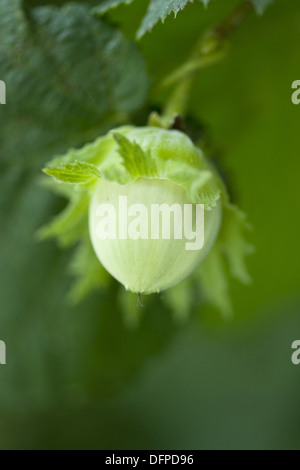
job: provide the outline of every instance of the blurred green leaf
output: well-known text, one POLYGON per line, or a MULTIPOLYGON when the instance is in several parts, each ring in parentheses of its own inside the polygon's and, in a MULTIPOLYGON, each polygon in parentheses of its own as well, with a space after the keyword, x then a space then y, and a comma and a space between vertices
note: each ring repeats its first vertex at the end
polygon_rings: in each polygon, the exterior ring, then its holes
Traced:
POLYGON ((249 284, 251 281, 246 265, 246 255, 252 253, 254 249, 245 238, 245 233, 249 228, 245 214, 236 207, 231 204, 227 204, 224 209, 223 224, 221 229, 220 240, 221 246, 228 263, 231 275, 245 284, 249 284))
POLYGON ((11 140, 11 132, 17 125, 23 135, 22 146, 18 148, 17 155, 31 161, 37 153, 45 151, 49 154, 70 145, 94 138, 112 125, 128 119, 127 114, 143 106, 146 97, 149 81, 147 77, 144 61, 135 44, 124 39, 122 33, 91 15, 88 7, 81 4, 67 4, 60 8, 54 6, 40 7, 24 12, 18 0, 4 0, 0 6, 0 63, 1 79, 7 83, 7 107, 0 117, 2 153, 2 163, 7 162, 16 152, 11 140))
POLYGON ((51 237, 57 237, 59 244, 64 247, 73 244, 84 235, 85 237, 87 226, 87 215, 89 203, 89 194, 86 192, 75 192, 73 191, 70 196, 70 201, 63 211, 54 218, 54 220, 39 229, 37 235, 39 240, 44 240, 51 237))
POLYGON ((222 314, 224 318, 228 318, 232 317, 233 311, 232 304, 229 293, 229 283, 223 254, 218 241, 212 250, 195 273, 195 277, 198 278, 201 283, 203 295, 206 301, 217 307, 222 314))
MULTIPOLYGON (((137 33, 137 37, 140 38, 147 32, 151 31, 154 25, 160 20, 163 22, 172 12, 176 18, 177 13, 185 7, 191 0, 168 0, 164 1, 158 0, 151 0, 145 17, 143 19, 140 27, 137 33)), ((203 4, 207 5, 210 0, 201 0, 203 4)))
POLYGON ((96 14, 102 15, 111 9, 116 7, 122 4, 129 4, 133 2, 135 0, 103 0, 101 4, 93 9, 93 12, 96 14))
POLYGON ((89 238, 87 235, 80 243, 76 250, 69 269, 76 279, 69 292, 69 297, 72 303, 77 303, 93 290, 103 286, 108 286, 111 279, 108 273, 104 268, 96 257, 89 238))

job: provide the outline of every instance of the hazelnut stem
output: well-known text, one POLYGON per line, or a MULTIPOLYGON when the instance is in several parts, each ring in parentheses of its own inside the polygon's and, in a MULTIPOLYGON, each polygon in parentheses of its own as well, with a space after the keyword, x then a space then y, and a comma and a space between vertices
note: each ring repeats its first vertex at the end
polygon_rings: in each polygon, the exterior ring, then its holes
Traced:
POLYGON ((228 48, 227 38, 236 30, 248 15, 254 11, 253 4, 246 0, 239 5, 223 20, 216 26, 209 30, 202 33, 188 60, 178 67, 159 84, 156 91, 176 85, 167 102, 161 117, 160 122, 161 127, 170 128, 176 115, 184 115, 189 99, 190 92, 195 78, 200 70, 214 64, 220 60, 226 55, 228 48))

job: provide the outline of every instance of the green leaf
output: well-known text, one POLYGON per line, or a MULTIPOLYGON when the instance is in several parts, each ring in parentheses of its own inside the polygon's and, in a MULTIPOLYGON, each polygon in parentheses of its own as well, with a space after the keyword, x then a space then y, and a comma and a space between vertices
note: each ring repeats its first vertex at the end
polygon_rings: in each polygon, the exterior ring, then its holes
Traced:
POLYGON ((262 14, 267 7, 272 3, 273 3, 274 0, 251 0, 257 12, 257 13, 262 14))
MULTIPOLYGON (((151 0, 146 14, 142 21, 141 25, 137 33, 137 38, 141 38, 146 32, 151 31, 154 25, 160 20, 164 22, 165 18, 173 12, 175 17, 179 11, 183 9, 188 3, 192 3, 193 0, 167 0, 163 1, 159 0, 151 0)), ((202 3, 207 4, 209 0, 202 0, 202 3)))
POLYGON ((129 174, 133 179, 143 176, 148 177, 153 177, 158 175, 157 171, 156 162, 152 157, 150 151, 145 152, 135 141, 131 141, 126 137, 122 134, 118 132, 113 132, 113 135, 118 145, 118 149, 119 153, 123 159, 123 164, 125 168, 129 174))
POLYGON ((93 12, 94 13, 100 16, 104 14, 111 9, 115 8, 122 4, 126 4, 127 5, 133 2, 133 0, 104 0, 100 5, 96 7, 92 10, 93 12))
POLYGON ((166 165, 165 175, 169 180, 182 186, 190 198, 191 202, 205 204, 209 208, 214 207, 220 197, 221 191, 220 189, 214 180, 214 174, 208 169, 202 170, 200 171, 184 163, 176 167, 170 163, 170 165, 166 165))
MULTIPOLYGON (((110 134, 99 137, 93 142, 89 143, 78 149, 72 149, 68 150, 66 154, 56 156, 49 162, 49 166, 53 167, 58 166, 64 163, 73 163, 77 161, 89 163, 99 167, 105 159, 108 153, 110 152, 114 145, 114 140, 110 134)), ((124 126, 124 129, 127 129, 127 126, 124 126)))
POLYGON ((83 183, 87 182, 96 177, 102 177, 98 169, 95 165, 88 163, 76 161, 73 163, 64 164, 57 168, 47 168, 43 170, 44 173, 53 177, 59 182, 75 184, 73 183, 83 183))

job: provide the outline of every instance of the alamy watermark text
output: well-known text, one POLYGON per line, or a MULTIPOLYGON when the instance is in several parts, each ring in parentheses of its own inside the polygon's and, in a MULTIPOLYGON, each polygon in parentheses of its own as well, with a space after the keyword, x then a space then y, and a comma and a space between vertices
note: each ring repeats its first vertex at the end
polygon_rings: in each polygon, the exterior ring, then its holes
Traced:
POLYGON ((96 229, 96 234, 98 238, 102 240, 111 239, 113 240, 118 239, 122 240, 129 239, 136 240, 140 239, 165 240, 173 239, 177 240, 186 239, 185 250, 200 250, 204 244, 204 204, 183 204, 175 203, 171 205, 165 203, 159 204, 151 204, 150 210, 146 205, 138 203, 128 205, 127 196, 119 196, 118 207, 110 203, 104 203, 99 205, 96 210, 96 215, 99 220, 96 229))
POLYGON ((0 80, 0 104, 6 104, 6 85, 4 81, 0 80))
POLYGON ((4 342, 0 340, 0 364, 6 364, 6 346, 4 342))
POLYGON ((300 340, 294 340, 291 347, 295 350, 292 355, 291 358, 293 364, 296 365, 300 364, 300 340))

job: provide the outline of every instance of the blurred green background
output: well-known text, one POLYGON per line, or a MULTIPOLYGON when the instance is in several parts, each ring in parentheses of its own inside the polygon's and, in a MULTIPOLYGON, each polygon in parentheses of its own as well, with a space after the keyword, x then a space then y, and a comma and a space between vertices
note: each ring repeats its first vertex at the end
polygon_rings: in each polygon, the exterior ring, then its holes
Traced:
POLYGON ((253 13, 231 37, 229 53, 223 61, 199 74, 190 100, 189 115, 204 126, 223 170, 227 174, 234 201, 248 213, 253 229, 250 238, 257 252, 247 259, 253 283, 246 287, 232 280, 230 288, 236 315, 227 322, 212 308, 195 302, 191 318, 177 324, 159 296, 143 309, 140 326, 128 329, 121 314, 116 282, 93 293, 76 306, 68 305, 66 294, 72 282, 68 266, 74 249, 61 250, 53 240, 37 244, 34 234, 38 228, 64 207, 64 199, 48 191, 38 183, 41 167, 55 154, 90 141, 116 124, 127 121, 143 125, 152 106, 161 104, 148 89, 185 60, 202 31, 218 23, 239 2, 215 0, 205 9, 199 1, 188 5, 174 20, 172 15, 143 37, 136 46, 132 41, 149 2, 143 0, 115 9, 101 21, 91 17, 89 7, 102 2, 89 1, 62 12, 41 5, 62 5, 67 2, 0 0, 0 78, 7 83, 7 104, 0 107, 0 244, 1 250, 0 285, 0 339, 6 341, 7 365, 0 366, 0 448, 5 449, 192 449, 281 449, 300 449, 300 367, 291 363, 291 343, 300 337, 299 250, 299 142, 300 108, 291 103, 291 83, 300 78, 300 6, 297 0, 276 0, 261 17, 253 13))

